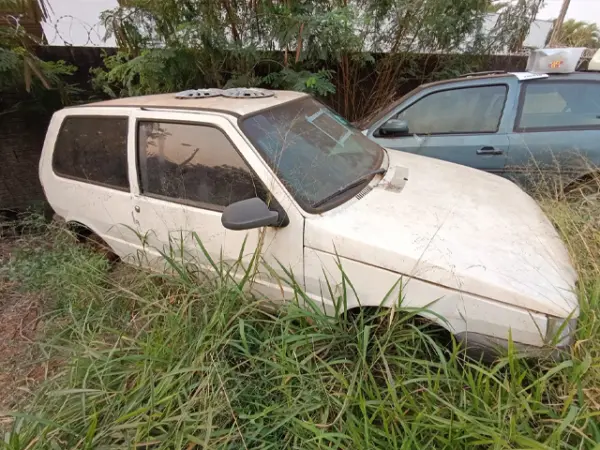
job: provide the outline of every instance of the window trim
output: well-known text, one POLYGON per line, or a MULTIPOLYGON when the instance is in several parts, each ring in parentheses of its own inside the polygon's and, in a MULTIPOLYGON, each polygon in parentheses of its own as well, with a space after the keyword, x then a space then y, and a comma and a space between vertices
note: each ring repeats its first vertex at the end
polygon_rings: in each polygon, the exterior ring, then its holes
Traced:
MULTIPOLYGON (((153 106, 147 105, 141 106, 135 103, 129 104, 103 104, 96 105, 99 107, 113 109, 132 108, 139 111, 152 112, 186 112, 202 114, 203 113, 209 113, 228 114, 236 117, 242 117, 240 113, 226 109, 211 108, 207 108, 199 106, 153 106)), ((63 109, 72 111, 75 110, 81 110, 83 106, 68 106, 63 109)), ((90 106, 97 106, 92 103, 90 106)))
POLYGON ((63 118, 59 129, 55 139, 52 151, 52 158, 51 165, 53 174, 60 178, 92 185, 128 193, 131 193, 132 185, 131 181, 129 178, 129 165, 130 165, 128 148, 129 138, 129 115, 123 115, 73 114, 71 115, 67 115, 63 118), (123 187, 79 177, 62 173, 56 169, 56 151, 58 142, 67 120, 73 118, 109 119, 124 119, 126 123, 126 146, 125 153, 127 164, 127 187, 123 187))
POLYGON ((230 137, 221 127, 213 123, 205 122, 187 121, 172 119, 155 119, 153 118, 135 117, 135 156, 136 172, 140 196, 168 202, 214 212, 222 213, 227 207, 193 200, 175 198, 159 194, 146 192, 142 182, 141 171, 139 130, 142 122, 166 123, 170 124, 183 125, 201 126, 213 128, 222 133, 229 142, 234 150, 239 156, 255 179, 259 180, 263 186, 267 195, 271 200, 268 205, 270 209, 280 212, 284 212, 272 193, 266 186, 262 179, 258 176, 252 167, 244 157, 230 137))
MULTIPOLYGON (((424 99, 432 95, 444 92, 467 89, 483 88, 500 86, 505 88, 504 99, 498 120, 494 131, 477 131, 455 132, 444 132, 423 134, 415 133, 410 133, 408 136, 415 134, 422 136, 451 136, 474 135, 484 135, 495 134, 499 132, 508 99, 508 95, 510 88, 509 83, 495 83, 493 84, 470 85, 437 90, 424 95, 403 109, 392 115, 394 117, 405 111, 418 103, 424 99)), ((374 132, 378 132, 382 125, 374 132)))
POLYGON ((590 84, 597 85, 599 82, 592 80, 565 80, 549 79, 545 79, 532 81, 522 83, 519 96, 517 112, 513 129, 514 133, 545 132, 572 131, 593 130, 600 130, 600 120, 598 125, 580 125, 570 126, 548 127, 521 127, 520 123, 522 116, 523 109, 528 86, 535 84, 561 84, 565 83, 582 84, 590 84))

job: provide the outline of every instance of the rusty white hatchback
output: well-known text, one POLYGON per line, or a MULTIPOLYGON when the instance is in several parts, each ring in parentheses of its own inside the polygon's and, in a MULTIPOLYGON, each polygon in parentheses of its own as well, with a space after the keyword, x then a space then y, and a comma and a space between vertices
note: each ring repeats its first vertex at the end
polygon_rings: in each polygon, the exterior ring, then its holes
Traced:
POLYGON ((64 109, 54 115, 46 137, 39 173, 49 203, 60 217, 99 236, 123 261, 134 256, 151 266, 161 260, 161 252, 176 242, 188 257, 207 262, 193 235, 200 237, 207 254, 216 260, 249 262, 259 252, 261 261, 253 285, 257 292, 276 300, 294 297, 294 289, 286 281, 291 273, 307 294, 330 313, 342 290, 342 270, 354 287, 347 292, 347 308, 400 305, 423 310, 422 315, 440 324, 469 346, 492 349, 511 340, 518 346, 532 351, 570 344, 578 313, 575 273, 564 244, 533 199, 507 180, 463 166, 379 147, 314 98, 301 93, 240 89, 232 90, 196 90, 173 94, 120 99, 64 109))

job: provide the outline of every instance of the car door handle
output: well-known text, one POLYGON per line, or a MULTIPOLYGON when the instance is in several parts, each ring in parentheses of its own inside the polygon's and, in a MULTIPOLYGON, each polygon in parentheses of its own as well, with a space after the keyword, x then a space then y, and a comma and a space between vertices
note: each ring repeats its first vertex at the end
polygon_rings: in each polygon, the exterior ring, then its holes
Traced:
POLYGON ((498 149, 494 147, 490 146, 486 146, 479 149, 475 152, 479 155, 499 155, 503 154, 503 150, 502 149, 498 149))

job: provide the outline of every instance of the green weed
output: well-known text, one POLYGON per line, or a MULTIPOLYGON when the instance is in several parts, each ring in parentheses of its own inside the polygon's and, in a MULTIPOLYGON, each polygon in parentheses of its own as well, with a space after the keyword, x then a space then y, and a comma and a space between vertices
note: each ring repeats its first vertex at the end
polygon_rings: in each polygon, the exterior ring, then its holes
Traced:
POLYGON ((262 301, 249 297, 243 289, 247 276, 236 282, 221 264, 211 261, 219 277, 207 280, 193 265, 182 264, 175 251, 165 255, 171 270, 159 275, 122 265, 111 272, 105 262, 56 234, 41 240, 51 245, 21 250, 10 265, 10 273, 28 289, 42 289, 61 303, 47 317, 58 325, 41 345, 49 356, 64 361, 61 371, 44 385, 25 412, 13 414, 16 422, 0 446, 7 449, 102 448, 193 449, 332 449, 493 449, 516 448, 547 449, 595 449, 600 441, 600 346, 598 342, 600 282, 594 215, 576 205, 549 202, 543 205, 568 243, 581 274, 580 290, 582 309, 577 341, 569 357, 561 362, 524 360, 512 352, 490 365, 469 360, 455 343, 443 347, 427 327, 402 314, 361 312, 351 317, 331 318, 314 309, 291 304, 274 311, 263 308, 262 301))

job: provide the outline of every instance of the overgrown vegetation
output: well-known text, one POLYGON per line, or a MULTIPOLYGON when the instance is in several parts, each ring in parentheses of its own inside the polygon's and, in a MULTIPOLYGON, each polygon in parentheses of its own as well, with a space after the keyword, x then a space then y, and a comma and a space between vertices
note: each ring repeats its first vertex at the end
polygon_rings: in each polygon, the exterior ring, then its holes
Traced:
POLYGON ((73 74, 76 68, 62 61, 44 61, 35 54, 35 47, 41 43, 41 39, 27 32, 21 23, 24 17, 38 23, 48 18, 48 6, 44 0, 0 0, 0 93, 4 94, 0 100, 0 115, 20 111, 24 109, 42 111, 56 109, 59 105, 69 103, 72 97, 81 91, 64 80, 73 74), (10 92, 10 99, 4 98, 10 92))
MULTIPOLYGON (((595 49, 600 48, 600 30, 597 24, 592 22, 578 21, 574 19, 568 19, 563 24, 561 28, 561 32, 557 39, 560 45, 571 47, 583 47, 595 49)), ((548 35, 547 42, 548 43, 552 34, 552 30, 548 35)))
MULTIPOLYGON (((293 304, 276 311, 267 310, 230 279, 207 280, 190 266, 171 259, 171 275, 153 274, 123 264, 112 267, 103 257, 76 243, 74 237, 62 227, 27 227, 9 261, 0 266, 0 281, 43 296, 46 301, 39 344, 42 355, 58 367, 24 407, 1 418, 13 420, 0 449, 105 448, 208 449, 219 448, 471 449, 476 448, 595 449, 600 441, 600 221, 598 201, 572 201, 544 196, 539 200, 568 245, 580 275, 581 315, 576 344, 563 362, 526 360, 514 352, 490 365, 468 359, 455 343, 441 344, 434 331, 406 315, 385 313, 338 319, 293 304)), ((104 16, 110 31, 117 36, 122 52, 106 59, 106 68, 96 72, 96 86, 114 97, 206 86, 259 85, 310 91, 320 95, 336 95, 337 109, 352 120, 390 100, 398 78, 426 76, 414 67, 414 52, 425 51, 451 53, 461 48, 471 55, 507 46, 515 49, 541 1, 529 0, 500 5, 485 0, 285 1, 191 0, 187 1, 129 0, 104 16), (475 32, 492 3, 501 13, 498 30, 485 37, 475 32), (375 73, 367 89, 361 89, 364 66, 375 73)), ((450 56, 440 59, 428 77, 441 77, 469 67, 475 59, 450 56)))
POLYGON ((444 347, 427 328, 399 314, 360 315, 349 320, 329 318, 316 311, 292 305, 273 313, 258 302, 250 300, 231 280, 206 280, 190 267, 171 260, 172 275, 153 275, 122 265, 110 270, 106 261, 77 244, 65 230, 54 228, 37 237, 25 239, 9 264, 1 270, 5 277, 19 282, 24 290, 43 291, 47 297, 46 336, 40 346, 49 359, 62 361, 62 369, 48 380, 23 413, 14 414, 14 423, 3 444, 6 449, 85 448, 298 448, 307 449, 342 448, 471 449, 475 448, 594 449, 600 440, 600 343, 600 228, 598 204, 545 198, 540 201, 568 245, 580 274, 581 315, 576 344, 563 362, 526 360, 513 353, 488 366, 468 359, 454 343, 444 347))
POLYGON ((435 79, 477 69, 481 64, 480 55, 489 55, 495 51, 520 49, 542 0, 527 0, 504 4, 487 0, 290 0, 277 2, 270 0, 192 0, 184 2, 173 0, 127 0, 103 16, 109 34, 116 36, 120 51, 118 55, 106 58, 106 68, 95 71, 95 87, 112 96, 147 94, 200 87, 257 86, 301 90, 324 96, 335 92, 334 106, 345 118, 355 120, 388 103, 396 94, 396 89, 403 79, 435 79), (482 31, 482 23, 490 8, 498 8, 500 15, 494 29, 482 31), (423 65, 423 54, 445 55, 423 65))

